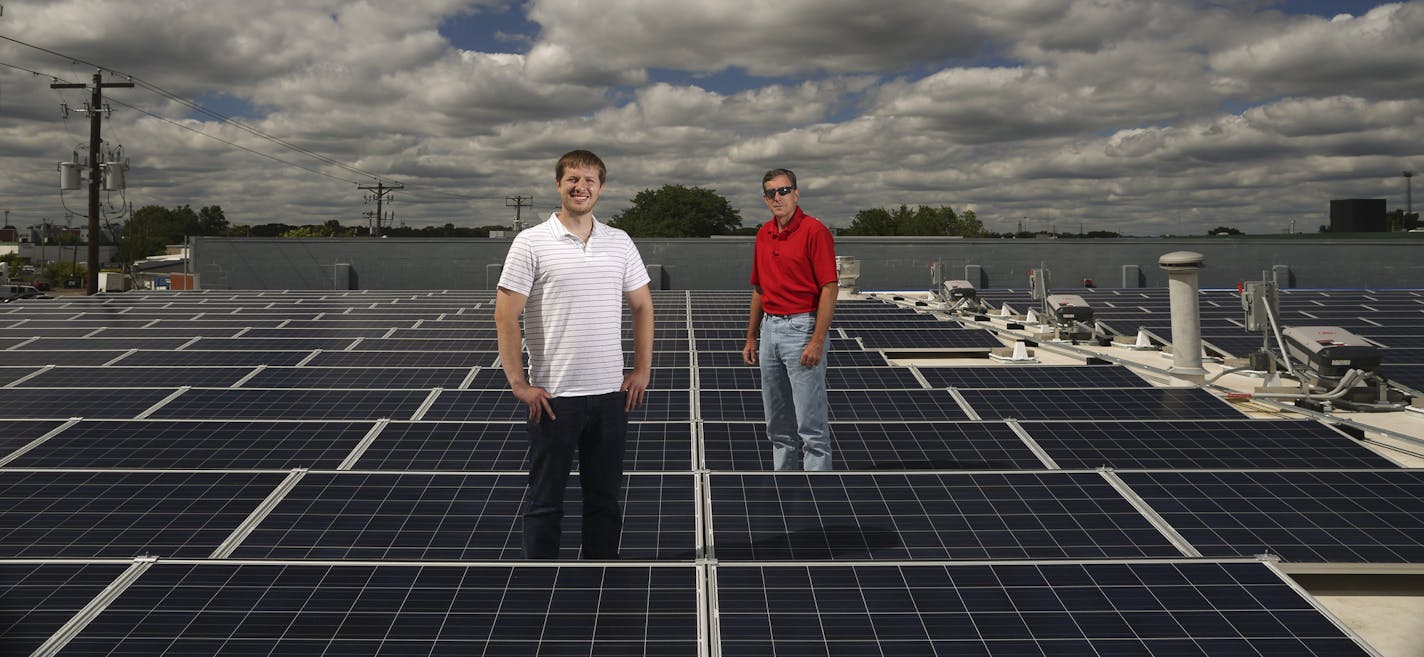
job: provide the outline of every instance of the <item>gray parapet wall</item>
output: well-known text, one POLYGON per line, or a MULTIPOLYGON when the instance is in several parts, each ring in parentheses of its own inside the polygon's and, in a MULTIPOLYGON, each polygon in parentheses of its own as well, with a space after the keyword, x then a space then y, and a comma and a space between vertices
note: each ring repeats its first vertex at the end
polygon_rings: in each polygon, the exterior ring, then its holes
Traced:
MULTIPOLYGON (((1271 278, 1283 288, 1424 288, 1424 234, 1420 239, 1113 239, 1051 240, 837 237, 836 253, 860 259, 862 290, 928 290, 933 262, 944 262, 946 277, 967 280, 983 288, 1026 288, 1030 269, 1049 268, 1054 288, 1080 287, 1089 278, 1098 287, 1166 287, 1168 277, 1156 264, 1164 253, 1187 250, 1203 254, 1208 264, 1199 277, 1204 288, 1235 287, 1239 281, 1271 278)), ((336 289, 345 284, 351 289, 493 289, 510 240, 470 238, 299 239, 202 237, 192 240, 192 267, 201 289, 336 289)), ((645 263, 658 265, 659 289, 743 289, 748 283, 752 253, 751 237, 700 239, 635 239, 645 263)))

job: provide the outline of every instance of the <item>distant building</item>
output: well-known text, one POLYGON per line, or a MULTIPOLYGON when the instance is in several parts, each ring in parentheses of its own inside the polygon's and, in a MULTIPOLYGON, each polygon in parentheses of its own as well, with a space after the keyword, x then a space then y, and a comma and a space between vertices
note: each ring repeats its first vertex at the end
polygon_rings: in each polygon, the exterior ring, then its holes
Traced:
POLYGON ((1330 201, 1330 231, 1336 233, 1381 232, 1388 232, 1386 217, 1386 199, 1340 199, 1330 201))

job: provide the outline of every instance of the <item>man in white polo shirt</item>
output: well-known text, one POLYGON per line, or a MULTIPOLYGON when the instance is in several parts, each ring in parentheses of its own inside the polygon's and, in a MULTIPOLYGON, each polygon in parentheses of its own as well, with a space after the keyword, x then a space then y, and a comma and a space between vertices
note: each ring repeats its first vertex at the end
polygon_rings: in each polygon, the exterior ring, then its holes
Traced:
POLYGON ((617 559, 622 525, 620 502, 627 413, 641 405, 651 374, 654 316, 645 265, 627 233, 596 221, 592 212, 605 183, 606 167, 598 156, 584 149, 566 153, 556 164, 556 183, 562 207, 545 222, 519 233, 511 244, 498 286, 495 313, 501 362, 514 395, 529 408, 530 474, 523 506, 522 546, 526 559, 555 559, 559 555, 564 495, 574 451, 578 450, 583 498, 582 557, 590 559, 617 559), (622 345, 622 308, 625 300, 632 313, 635 359, 634 369, 625 375, 622 345), (522 365, 519 316, 523 314, 529 361, 528 378, 522 365))

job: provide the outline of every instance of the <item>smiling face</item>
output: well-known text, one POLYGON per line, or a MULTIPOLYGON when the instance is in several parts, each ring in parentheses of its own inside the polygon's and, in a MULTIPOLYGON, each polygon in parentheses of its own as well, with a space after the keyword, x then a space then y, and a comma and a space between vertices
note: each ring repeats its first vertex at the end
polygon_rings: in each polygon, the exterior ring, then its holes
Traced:
POLYGON ((763 183, 764 201, 772 212, 775 219, 782 225, 786 224, 794 214, 799 198, 799 190, 794 188, 795 184, 790 178, 784 175, 778 175, 768 180, 763 183), (783 188, 792 188, 788 194, 774 194, 772 198, 766 198, 766 190, 776 190, 783 188))
POLYGON ((603 184, 598 167, 583 165, 567 166, 558 181, 557 188, 561 199, 563 211, 571 215, 578 216, 591 213, 602 191, 603 184))

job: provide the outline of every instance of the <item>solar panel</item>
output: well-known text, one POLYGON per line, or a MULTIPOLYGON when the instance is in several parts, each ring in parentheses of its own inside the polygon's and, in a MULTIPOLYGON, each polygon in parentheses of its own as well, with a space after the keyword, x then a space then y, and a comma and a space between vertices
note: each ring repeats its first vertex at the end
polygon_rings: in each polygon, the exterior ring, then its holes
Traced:
POLYGON ((1179 419, 1240 418, 1245 416, 1229 404, 1198 388, 1139 388, 1135 389, 1053 390, 967 389, 958 390, 982 419, 1104 419, 1129 418, 1171 420, 1179 419))
MULTIPOLYGON (((352 468, 356 470, 433 471, 481 472, 486 471, 527 471, 528 426, 524 423, 393 422, 385 427, 352 468)), ((690 423, 629 423, 625 440, 624 471, 686 471, 692 468, 691 458, 692 436, 690 423)), ((576 469, 578 460, 575 452, 573 462, 576 469)))
MULTIPOLYGON (((507 390, 445 390, 419 419, 429 421, 527 421, 528 409, 507 390)), ((646 394, 643 406, 628 413, 629 420, 655 422, 692 420, 692 415, 689 392, 681 391, 650 391, 646 394)))
POLYGON ((269 422, 125 421, 82 421, 50 438, 12 463, 12 467, 53 468, 180 469, 249 469, 286 470, 299 467, 335 469, 375 424, 368 422, 269 422))
POLYGON ((308 366, 318 367, 458 367, 463 368, 492 365, 498 356, 497 352, 462 353, 458 352, 405 352, 383 351, 324 351, 317 354, 304 364, 308 366))
POLYGON ((124 355, 126 351, 106 351, 90 350, 58 351, 6 350, 0 353, 0 358, 5 366, 33 366, 56 365, 94 366, 102 365, 124 355))
POLYGON ((427 391, 380 390, 224 389, 190 389, 150 415, 156 419, 312 419, 345 420, 409 419, 429 395, 427 391))
POLYGON ((994 333, 980 329, 950 328, 918 329, 893 329, 895 330, 849 328, 843 330, 849 337, 857 339, 868 350, 972 350, 979 351, 1003 347, 1003 343, 994 333))
POLYGON ((16 450, 26 445, 63 424, 61 421, 38 421, 4 420, 0 422, 0 460, 16 450))
MULTIPOLYGON (((950 395, 942 390, 828 390, 829 415, 832 421, 875 420, 890 421, 941 420, 965 420, 970 419, 950 395)), ((701 418, 708 421, 740 421, 765 419, 761 391, 735 390, 703 390, 700 394, 701 418)))
POLYGON ((390 368, 306 367, 268 367, 243 383, 243 388, 277 388, 416 389, 457 388, 470 373, 470 368, 390 368))
POLYGON ((1396 468, 1395 464, 1330 427, 1314 421, 1236 420, 1114 421, 1070 422, 1023 422, 1022 426, 1059 466, 1066 469, 1108 467, 1121 469, 1302 468, 1396 468))
POLYGON ((136 416, 173 393, 172 389, 38 388, 0 388, 0 417, 21 418, 55 418, 79 416, 93 418, 114 418, 127 419, 136 416))
POLYGON ((41 371, 41 367, 33 366, 24 366, 16 367, 0 366, 0 387, 8 385, 18 380, 41 371))
POLYGON ((235 338, 200 338, 183 350, 187 351, 311 351, 316 349, 333 350, 342 350, 356 342, 357 338, 258 338, 239 337, 235 338))
POLYGON ((178 349, 192 338, 110 338, 88 337, 78 338, 42 337, 16 348, 20 350, 47 351, 64 351, 85 349, 98 350, 155 349, 162 350, 178 349))
POLYGON ((244 366, 269 365, 273 366, 294 365, 310 356, 310 351, 185 351, 137 351, 126 356, 112 364, 122 366, 203 367, 244 366))
POLYGON ((6 655, 28 655, 41 646, 77 612, 127 569, 127 564, 27 563, 0 563, 0 616, 0 645, 6 655))
MULTIPOLYGON (((528 475, 492 474, 310 473, 305 476, 236 548, 233 558, 300 559, 488 560, 521 559, 521 506, 528 475)), ((695 555, 695 522, 692 475, 625 475, 621 557, 630 560, 691 560, 695 555)), ((577 475, 571 476, 566 496, 562 558, 578 558, 582 507, 577 475)))
POLYGON ((17 471, 0 469, 0 557, 27 558, 76 558, 129 557, 148 555, 181 558, 208 557, 286 476, 274 473, 17 471))
POLYGON ((1255 555, 1268 552, 1293 562, 1376 563, 1419 563, 1424 560, 1424 518, 1418 511, 1424 507, 1424 473, 1415 470, 1323 471, 1232 471, 1120 472, 1120 477, 1204 556, 1255 555))
MULTIPOLYGON (((88 327, 76 327, 39 329, 25 325, 19 327, 0 329, 0 337, 10 341, 5 348, 25 342, 33 338, 81 338, 101 329, 88 327)), ((51 345, 43 348, 52 349, 64 348, 51 345)))
MULTIPOLYGON (((838 470, 995 470, 1040 469, 1045 466, 1016 433, 1003 423, 949 422, 917 423, 892 422, 878 423, 837 423, 830 426, 833 462, 838 470)), ((772 469, 770 441, 766 436, 764 422, 731 423, 707 422, 702 426, 706 467, 712 470, 768 471, 772 469)))
POLYGON ((198 337, 232 337, 243 329, 216 327, 172 327, 168 328, 106 328, 95 331, 93 337, 114 339, 119 338, 132 340, 138 338, 182 338, 186 340, 198 337))
POLYGON ((489 339, 408 339, 381 338, 377 339, 363 339, 354 349, 373 351, 412 351, 435 352, 498 352, 497 340, 489 339))
POLYGON ((247 654, 362 655, 646 655, 650 657, 682 657, 699 654, 698 571, 693 567, 611 566, 607 567, 354 565, 180 564, 159 562, 143 574, 66 647, 66 654, 136 655, 165 653, 210 655, 238 650, 247 654))
POLYGON ((918 367, 919 371, 932 388, 1098 388, 1151 387, 1149 383, 1126 367, 1098 365, 1090 366, 1018 366, 918 367))
POLYGON ((1140 655, 1216 657, 1224 655, 1300 655, 1360 657, 1371 654, 1267 565, 1259 563, 1170 562, 1162 563, 1000 564, 954 565, 718 565, 714 570, 721 654, 726 657, 762 655, 870 655, 1077 656, 1140 655))
MULTIPOLYGON (((924 387, 908 367, 827 367, 826 372, 826 384, 828 389, 920 389, 924 387)), ((733 368, 699 367, 700 388, 710 390, 761 390, 760 367, 744 366, 733 368)))
MULTIPOLYGON (((873 367, 890 365, 883 354, 879 352, 851 351, 829 351, 826 359, 827 367, 873 367)), ((748 367, 742 359, 741 352, 697 352, 698 367, 748 367)))
POLYGON ((713 549, 719 561, 777 560, 1032 559, 1177 557, 1183 554, 1098 473, 1049 473, 863 474, 711 474, 710 479, 713 549))
POLYGON ((225 387, 232 385, 254 370, 250 367, 125 367, 121 366, 101 367, 70 367, 53 368, 23 382, 18 387, 107 387, 111 388, 138 387, 159 387, 172 388, 183 386, 225 387))

